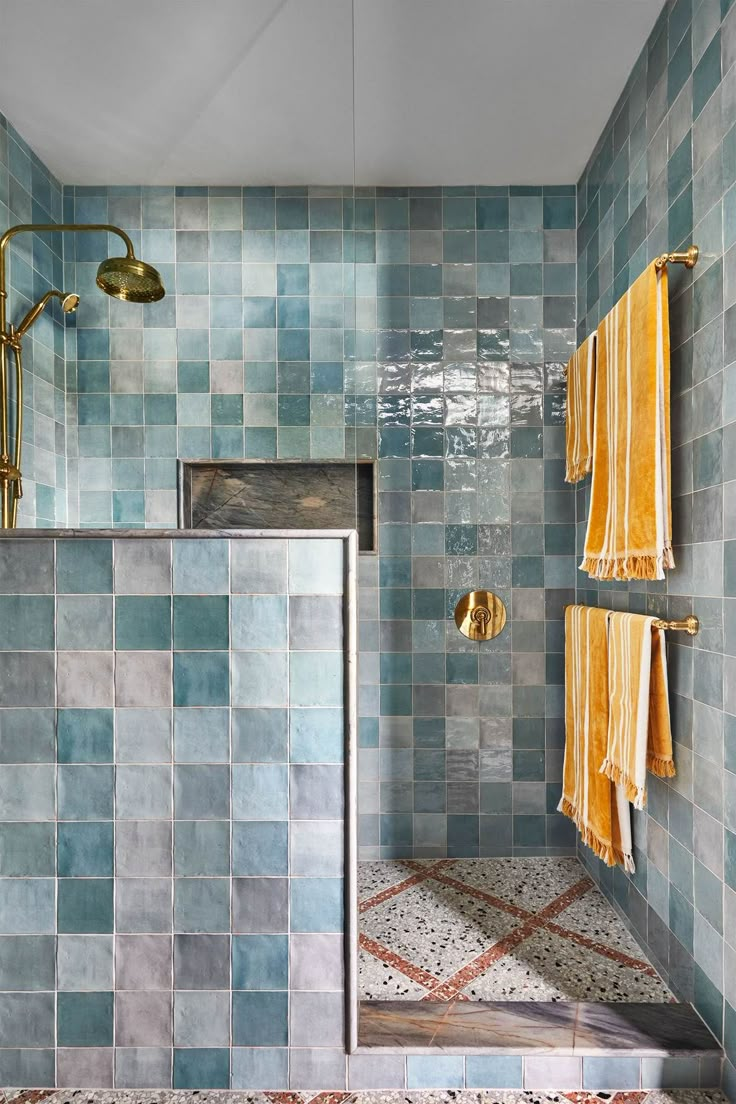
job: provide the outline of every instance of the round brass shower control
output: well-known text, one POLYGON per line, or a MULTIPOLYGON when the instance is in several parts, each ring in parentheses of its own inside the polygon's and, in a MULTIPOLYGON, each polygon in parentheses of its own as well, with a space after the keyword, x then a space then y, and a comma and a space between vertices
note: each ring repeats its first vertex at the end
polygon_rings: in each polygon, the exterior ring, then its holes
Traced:
POLYGON ((462 634, 471 639, 480 641, 492 639, 501 633, 506 623, 506 609, 502 600, 495 593, 484 590, 477 590, 465 594, 457 603, 454 615, 456 626, 462 634))

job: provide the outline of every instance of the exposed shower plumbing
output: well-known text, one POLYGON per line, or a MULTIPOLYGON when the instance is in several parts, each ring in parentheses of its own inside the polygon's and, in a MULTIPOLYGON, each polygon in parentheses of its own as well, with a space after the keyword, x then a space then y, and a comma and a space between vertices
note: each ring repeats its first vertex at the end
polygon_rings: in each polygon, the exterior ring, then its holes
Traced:
POLYGON ((105 232, 117 235, 126 245, 126 256, 104 259, 98 268, 96 283, 106 294, 122 300, 138 303, 148 303, 160 300, 166 294, 161 277, 155 268, 135 257, 132 241, 126 233, 116 226, 105 224, 19 224, 8 229, 0 238, 0 528, 7 529, 16 527, 18 503, 23 494, 21 468, 23 421, 23 392, 22 339, 52 299, 60 299, 64 313, 73 313, 77 308, 80 296, 55 290, 48 291, 26 314, 17 327, 7 323, 6 247, 17 233, 94 232, 105 232), (8 384, 8 349, 13 351, 15 370, 15 416, 13 420, 8 384), (13 442, 13 453, 11 457, 11 438, 13 442))

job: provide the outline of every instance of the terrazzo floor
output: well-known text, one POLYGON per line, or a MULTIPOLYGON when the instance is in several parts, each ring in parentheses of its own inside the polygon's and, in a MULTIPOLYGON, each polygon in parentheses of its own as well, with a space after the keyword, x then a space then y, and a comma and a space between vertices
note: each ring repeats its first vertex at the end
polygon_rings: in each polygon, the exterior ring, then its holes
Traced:
POLYGON ((99 1104, 729 1104, 722 1093, 693 1090, 663 1090, 602 1093, 580 1092, 563 1093, 530 1091, 467 1090, 323 1092, 161 1091, 139 1090, 17 1090, 0 1093, 0 1104, 99 1104))
POLYGON ((360 938, 359 957, 360 994, 363 1000, 423 1000, 664 1002, 675 998, 576 858, 524 858, 372 861, 359 863, 360 938))

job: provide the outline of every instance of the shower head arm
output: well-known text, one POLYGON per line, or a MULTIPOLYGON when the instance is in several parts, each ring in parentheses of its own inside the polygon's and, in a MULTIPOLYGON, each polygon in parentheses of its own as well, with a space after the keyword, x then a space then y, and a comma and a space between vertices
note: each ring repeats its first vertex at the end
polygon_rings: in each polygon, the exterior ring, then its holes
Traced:
POLYGON ((129 236, 119 227, 109 224, 73 224, 60 223, 58 224, 18 224, 8 229, 0 238, 0 332, 5 333, 6 327, 6 308, 7 296, 5 254, 8 244, 15 235, 24 232, 38 233, 71 232, 105 232, 117 235, 122 239, 126 247, 127 258, 131 258, 135 256, 133 244, 129 236))

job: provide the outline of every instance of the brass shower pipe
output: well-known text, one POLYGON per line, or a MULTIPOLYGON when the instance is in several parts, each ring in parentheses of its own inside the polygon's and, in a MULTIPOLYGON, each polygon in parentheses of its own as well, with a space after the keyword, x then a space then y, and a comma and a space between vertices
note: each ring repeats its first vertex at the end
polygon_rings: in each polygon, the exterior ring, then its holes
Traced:
POLYGON ((115 234, 125 243, 126 257, 109 257, 99 265, 96 282, 98 286, 109 295, 128 301, 142 303, 154 302, 165 296, 164 286, 156 269, 135 257, 133 243, 125 231, 111 224, 18 224, 8 229, 0 238, 0 528, 16 528, 18 503, 23 494, 21 466, 23 421, 23 391, 22 338, 54 297, 60 299, 65 313, 76 310, 80 298, 75 294, 65 294, 56 290, 49 291, 31 308, 17 327, 7 323, 6 250, 13 237, 20 233, 94 232, 115 234), (11 407, 8 383, 8 349, 13 351, 15 370, 15 424, 11 427, 11 407), (11 460, 10 449, 11 435, 13 439, 13 455, 11 460))

